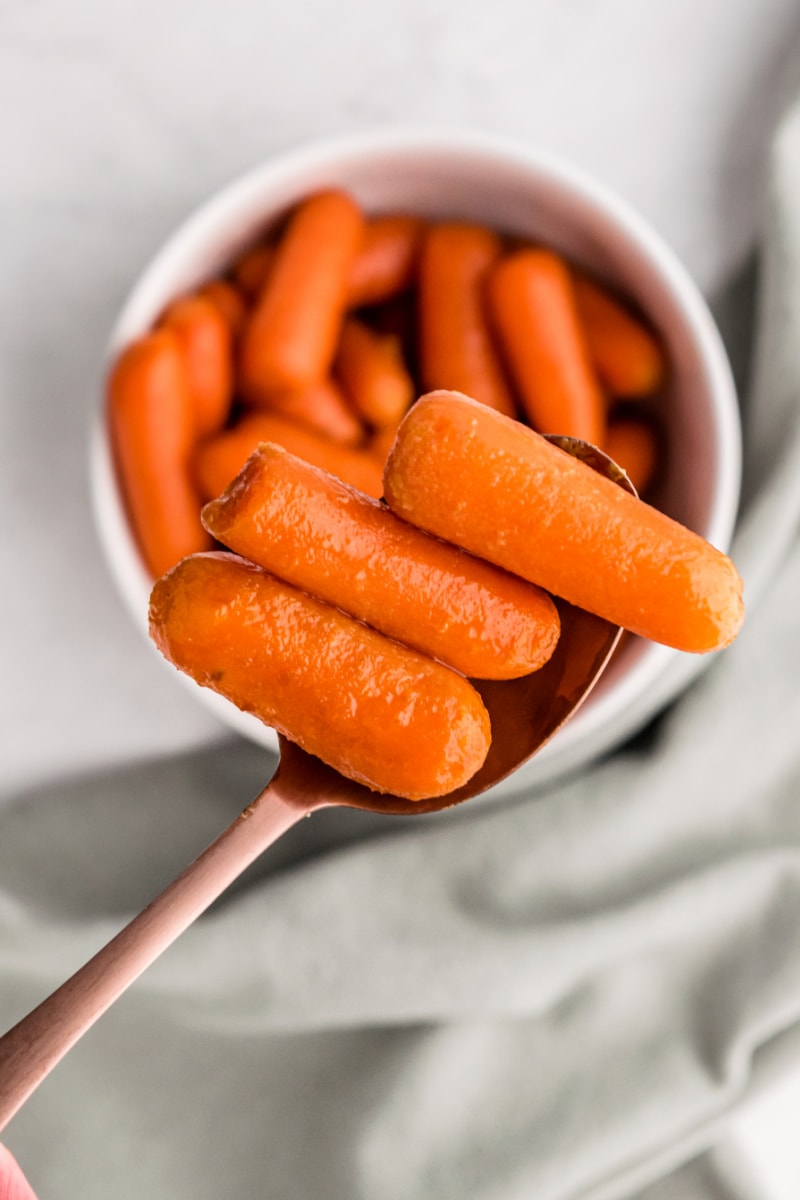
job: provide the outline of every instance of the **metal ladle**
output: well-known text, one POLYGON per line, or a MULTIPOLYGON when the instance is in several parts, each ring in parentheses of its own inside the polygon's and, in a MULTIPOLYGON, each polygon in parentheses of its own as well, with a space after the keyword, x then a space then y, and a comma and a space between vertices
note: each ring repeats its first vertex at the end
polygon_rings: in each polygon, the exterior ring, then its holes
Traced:
MULTIPOLYGON (((281 736, 279 765, 268 785, 225 831, 153 901, 85 965, 0 1039, 0 1131, 76 1042, 130 985, 260 854, 299 821, 319 809, 341 806, 381 813, 418 815, 440 811, 480 794, 504 779, 539 751, 578 708, 600 676, 616 646, 622 630, 600 618, 557 599, 562 629, 554 655, 541 670, 511 681, 473 681, 489 712, 493 738, 485 764, 464 786, 442 797, 418 802, 375 792, 351 781, 281 736)), ((619 467, 593 447, 570 438, 549 439, 630 491, 634 490, 619 467)))

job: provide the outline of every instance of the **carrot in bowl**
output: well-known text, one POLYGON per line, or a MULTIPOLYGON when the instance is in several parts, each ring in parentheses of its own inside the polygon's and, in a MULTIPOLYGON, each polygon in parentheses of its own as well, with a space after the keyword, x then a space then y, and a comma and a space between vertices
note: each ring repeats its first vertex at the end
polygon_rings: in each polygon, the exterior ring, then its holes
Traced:
POLYGON ((348 282, 348 306, 359 307, 381 303, 393 298, 411 286, 415 278, 418 254, 426 223, 422 218, 403 214, 386 214, 367 218, 359 247, 351 266, 348 282))
POLYGON ((666 357, 658 339, 646 324, 605 288, 582 275, 576 273, 573 278, 575 299, 580 320, 585 334, 589 355, 602 382, 612 396, 620 398, 634 398, 652 394, 662 385, 666 376, 666 357))
POLYGON ((552 599, 541 590, 419 530, 391 513, 385 506, 274 445, 263 444, 222 496, 204 507, 202 521, 211 534, 225 546, 295 586, 473 678, 509 679, 533 672, 549 660, 559 636, 559 617, 552 599))
POLYGON ((413 380, 403 360, 399 339, 393 336, 379 334, 355 317, 348 317, 344 321, 334 363, 334 373, 347 397, 361 417, 374 427, 379 428, 397 424, 413 401, 415 392, 413 380))
POLYGON ((229 323, 212 300, 199 294, 178 299, 168 307, 158 324, 175 332, 185 358, 196 418, 196 429, 199 437, 218 431, 226 422, 231 407, 233 386, 231 329, 229 323))
POLYGON ((701 653, 725 647, 736 636, 744 616, 741 580, 731 560, 701 537, 635 497, 528 428, 462 396, 438 391, 418 400, 401 424, 384 473, 385 500, 399 516, 543 587, 547 591, 642 636, 682 650, 701 653))
POLYGON ((150 605, 150 634, 167 659, 203 686, 211 688, 341 772, 372 789, 417 800, 446 794, 463 784, 483 765, 491 740, 489 716, 472 684, 451 669, 394 641, 234 555, 216 552, 188 557, 154 585, 150 605))

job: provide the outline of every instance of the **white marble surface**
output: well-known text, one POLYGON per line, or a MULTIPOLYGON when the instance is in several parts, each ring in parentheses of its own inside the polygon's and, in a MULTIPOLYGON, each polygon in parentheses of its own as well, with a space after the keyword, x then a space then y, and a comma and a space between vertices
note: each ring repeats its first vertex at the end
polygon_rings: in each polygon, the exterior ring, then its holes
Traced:
POLYGON ((639 208, 671 243, 712 302, 730 286, 758 240, 762 162, 774 118, 800 75, 800 10, 795 0, 464 0, 360 0, 272 5, 252 0, 104 0, 4 0, 0 6, 0 136, 4 167, 0 181, 0 502, 5 518, 0 616, 4 668, 0 704, 0 803, 19 798, 29 786, 106 765, 198 745, 225 734, 181 688, 172 685, 126 616, 101 559, 88 506, 86 432, 99 395, 105 340, 127 288, 161 241, 196 203, 244 169, 281 149, 333 132, 401 124, 466 126, 509 134, 556 151, 597 175, 639 208))

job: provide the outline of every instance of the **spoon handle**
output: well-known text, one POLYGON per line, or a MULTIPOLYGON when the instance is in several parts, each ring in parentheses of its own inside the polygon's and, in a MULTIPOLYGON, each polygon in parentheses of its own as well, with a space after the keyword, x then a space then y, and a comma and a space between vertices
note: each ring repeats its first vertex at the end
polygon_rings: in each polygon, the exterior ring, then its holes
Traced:
POLYGON ((40 1083, 91 1026, 158 956, 231 884, 252 861, 310 811, 310 807, 286 804, 271 782, 236 820, 193 862, 168 887, 77 972, 0 1039, 0 1131, 40 1083))

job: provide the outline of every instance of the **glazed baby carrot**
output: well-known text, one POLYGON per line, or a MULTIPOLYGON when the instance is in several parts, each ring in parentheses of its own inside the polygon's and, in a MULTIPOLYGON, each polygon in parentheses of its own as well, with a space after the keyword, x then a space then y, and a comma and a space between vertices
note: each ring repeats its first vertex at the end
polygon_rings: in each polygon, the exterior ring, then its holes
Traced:
POLYGON ((180 299, 170 305, 163 315, 159 324, 175 333, 185 359, 196 419, 196 433, 201 437, 217 431, 224 425, 230 411, 233 384, 231 335, 229 325, 214 303, 205 297, 195 295, 180 299))
POLYGON ((300 389, 270 393, 258 407, 306 426, 324 436, 347 445, 354 445, 363 439, 365 430, 337 383, 332 379, 327 378, 300 389))
POLYGON ((232 284, 225 280, 217 279, 211 281, 202 288, 198 294, 213 303, 228 326, 233 343, 240 335, 244 326, 247 310, 241 294, 232 284))
POLYGON ((200 499, 190 479, 188 462, 194 436, 195 418, 184 359, 174 332, 159 330, 130 344, 118 357, 110 372, 107 388, 108 419, 114 455, 127 508, 145 564, 155 578, 184 556, 213 544, 200 523, 200 499))
POLYGON ((275 256, 243 336, 241 363, 241 384, 244 396, 255 397, 272 390, 301 388, 327 375, 334 355, 346 301, 349 273, 362 234, 363 216, 357 204, 343 192, 333 190, 314 195, 296 207, 276 247, 275 256))
POLYGON ((343 389, 356 411, 371 425, 378 428, 397 423, 413 401, 415 392, 414 383, 403 360, 398 338, 377 334, 364 323, 353 317, 347 317, 343 324, 333 370, 343 389))
POLYGON ((736 636, 744 616, 741 581, 731 560, 694 533, 638 499, 526 427, 464 397, 438 391, 417 401, 401 424, 384 473, 385 499, 394 512, 407 520, 541 586, 553 594, 645 637, 692 653, 721 649, 736 636))
POLYGON ((211 553, 188 557, 154 586, 150 606, 150 632, 158 648, 177 668, 271 726, 342 773, 372 789, 417 800, 446 794, 464 783, 481 767, 490 745, 490 720, 479 695, 467 680, 445 666, 387 638, 350 617, 231 554, 211 553))
POLYGON ((585 338, 578 317, 570 273, 562 259, 550 251, 532 248, 515 252, 502 259, 488 279, 488 297, 494 328, 530 424, 541 433, 568 435, 602 446, 605 423, 605 401, 589 357, 585 338))
POLYGON ((342 445, 288 419, 265 412, 247 414, 231 428, 199 445, 194 453, 193 472, 195 481, 204 499, 209 500, 219 496, 239 472, 249 457, 261 442, 274 442, 301 458, 327 471, 369 495, 379 499, 382 489, 382 470, 376 458, 364 451, 342 445))
POLYGON ((653 421, 642 416, 626 415, 612 418, 609 424, 603 449, 608 456, 623 469, 640 496, 645 493, 655 477, 661 455, 658 435, 653 421))
POLYGON ((231 275, 236 286, 248 301, 252 302, 257 298, 265 283, 274 258, 275 249, 271 243, 261 242, 244 251, 236 261, 231 270, 231 275))
POLYGON ((484 287, 488 273, 500 256, 501 244, 497 234, 481 226, 458 223, 441 223, 432 227, 423 240, 418 268, 419 356, 422 383, 425 389, 446 388, 461 391, 509 416, 514 415, 515 405, 504 376, 486 319, 484 287))
POLYGON ((391 513, 385 506, 274 445, 264 444, 256 451, 222 497, 205 506, 201 519, 211 534, 225 546, 304 591, 339 608, 385 634, 439 659, 468 677, 506 680, 536 671, 550 658, 559 636, 559 619, 553 600, 541 590, 419 530, 391 513))
POLYGON ((659 341, 649 328, 607 290, 582 275, 573 276, 575 298, 590 357, 603 384, 614 397, 632 398, 653 394, 662 384, 666 374, 666 359, 659 341))
POLYGON ((348 306, 353 307, 372 305, 391 299, 411 286, 414 281, 419 250, 425 226, 423 219, 411 215, 389 214, 369 218, 366 222, 362 238, 350 270, 348 285, 348 306))

